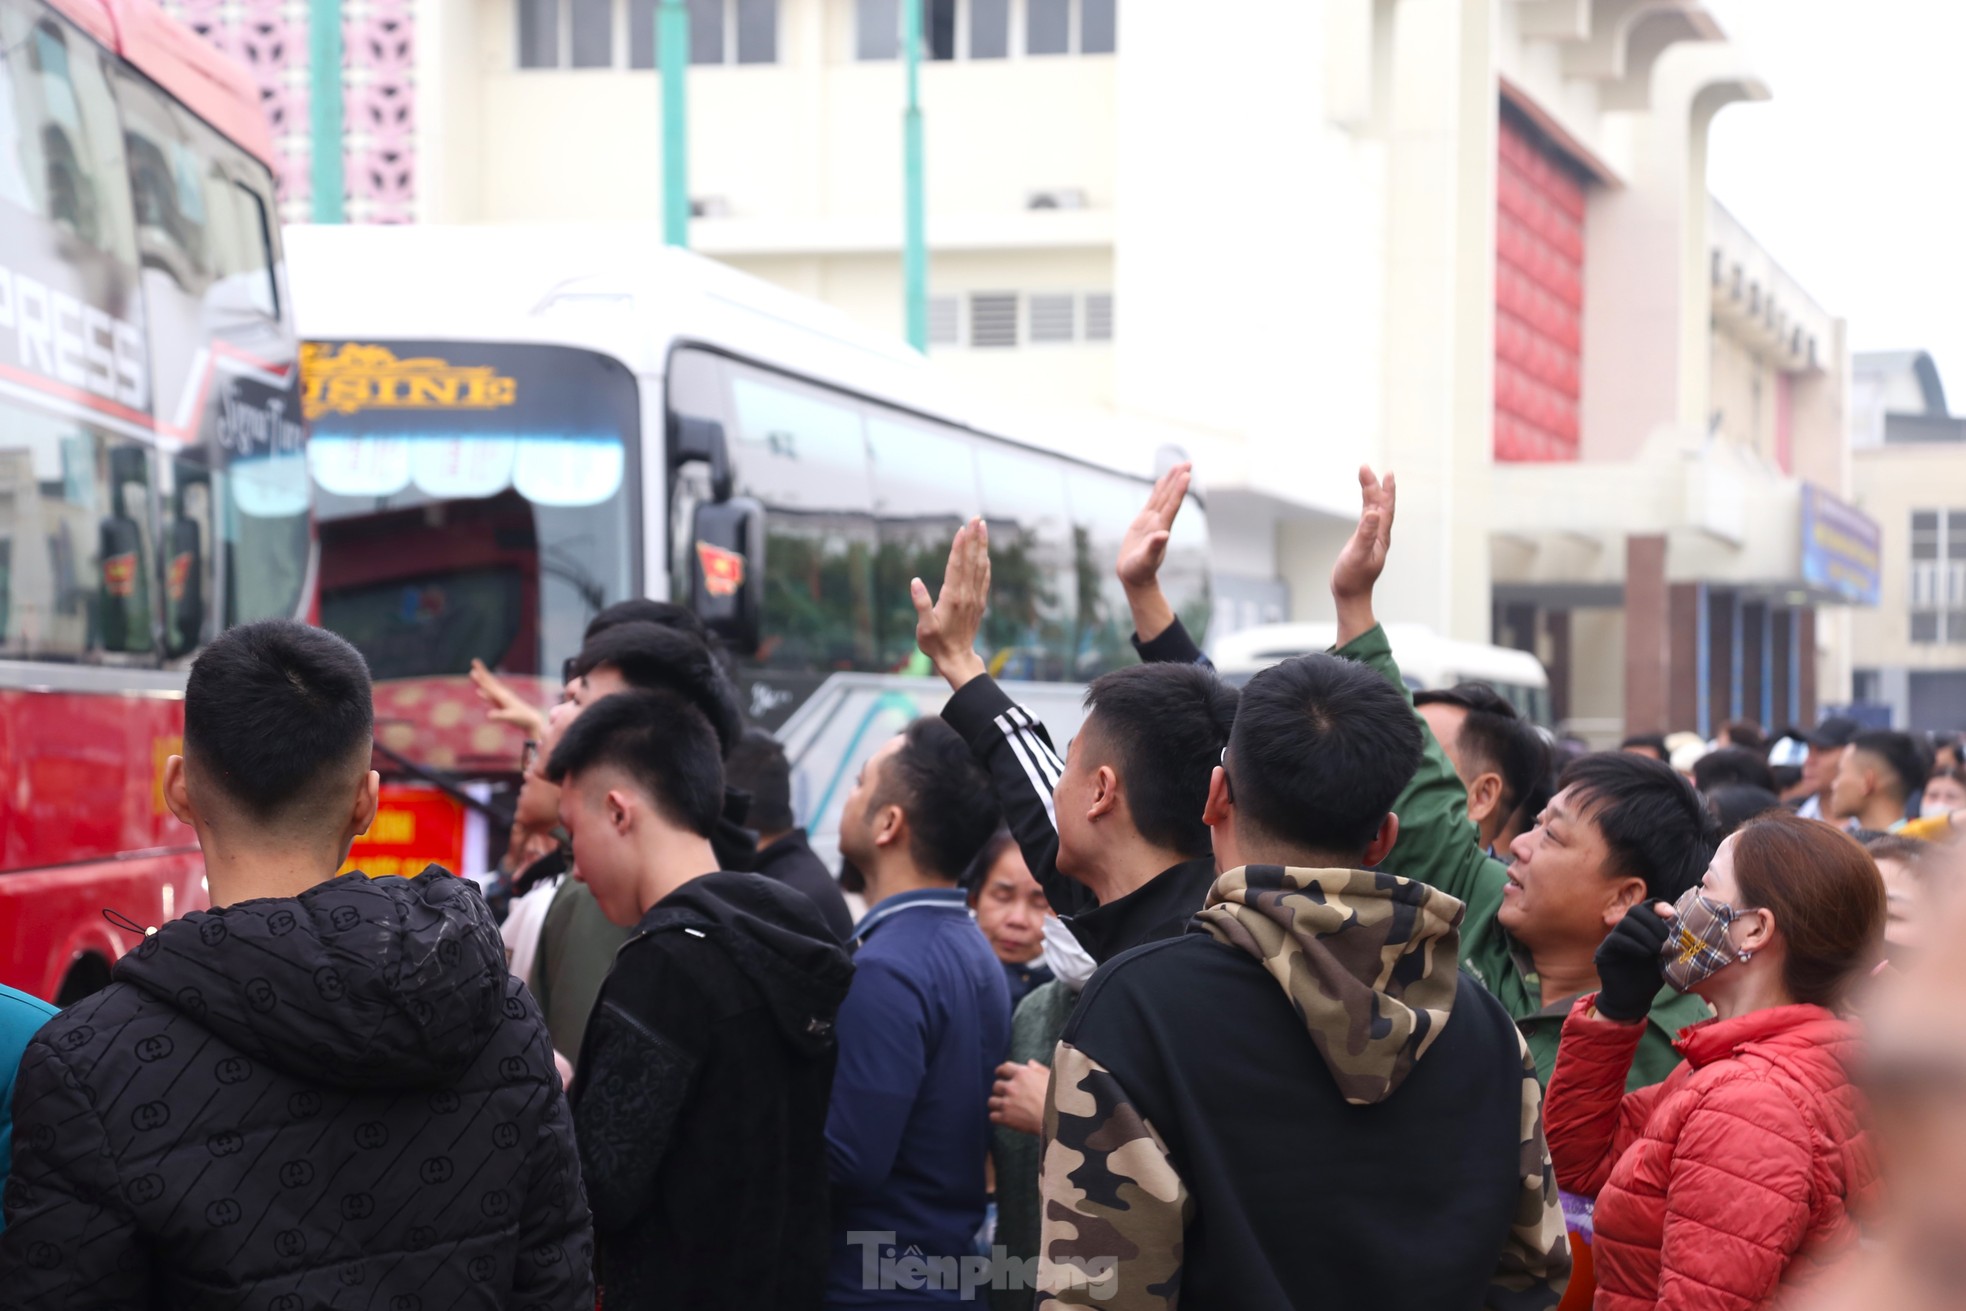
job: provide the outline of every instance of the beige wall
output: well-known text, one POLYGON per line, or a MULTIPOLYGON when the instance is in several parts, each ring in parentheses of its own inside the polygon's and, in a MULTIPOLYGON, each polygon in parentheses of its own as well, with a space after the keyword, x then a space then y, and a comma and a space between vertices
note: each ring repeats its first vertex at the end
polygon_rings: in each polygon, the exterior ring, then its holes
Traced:
MULTIPOLYGON (((750 66, 695 66, 689 70, 691 195, 723 198, 735 218, 767 216, 775 222, 874 219, 892 228, 888 240, 898 245, 901 207, 903 75, 901 63, 852 60, 852 5, 844 0, 782 0, 778 64, 750 66)), ((421 0, 420 13, 467 14, 476 21, 456 27, 456 47, 476 57, 445 63, 446 100, 453 82, 474 83, 475 130, 486 161, 481 171, 433 177, 432 214, 467 222, 647 219, 659 216, 661 165, 660 78, 653 70, 519 70, 512 0, 421 0)), ((1018 214, 1031 190, 1078 188, 1095 209, 1113 205, 1116 58, 1093 56, 924 64, 922 78, 929 211, 938 214, 1018 214)), ((441 129, 463 143, 470 134, 463 115, 451 115, 441 129)), ((425 151, 454 153, 426 127, 425 151)))
POLYGON ((1966 645, 1913 644, 1910 640, 1910 516, 1914 510, 1966 510, 1966 449, 1955 446, 1901 444, 1881 446, 1857 452, 1854 462, 1858 506, 1879 523, 1883 535, 1881 605, 1874 610, 1857 611, 1852 620, 1852 655, 1856 668, 1958 669, 1966 666, 1966 645))

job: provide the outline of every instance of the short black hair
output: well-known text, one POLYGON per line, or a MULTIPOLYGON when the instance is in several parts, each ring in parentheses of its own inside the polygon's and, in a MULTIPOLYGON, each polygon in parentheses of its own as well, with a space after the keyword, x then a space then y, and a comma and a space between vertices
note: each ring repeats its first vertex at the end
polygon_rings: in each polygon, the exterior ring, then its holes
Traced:
POLYGON ((1620 744, 1620 752, 1635 748, 1648 748, 1656 751, 1662 761, 1671 755, 1664 735, 1657 733, 1641 733, 1627 736, 1620 744))
POLYGON ((1622 752, 1589 754, 1569 764, 1559 781, 1559 791, 1575 789, 1581 814, 1595 824, 1611 856, 1610 874, 1644 879, 1649 899, 1673 902, 1704 875, 1719 841, 1718 823, 1693 787, 1666 763, 1622 752))
POLYGON ((1421 722, 1401 691, 1366 666, 1324 653, 1292 658, 1255 674, 1243 688, 1227 755, 1229 785, 1239 822, 1263 837, 1309 856, 1354 858, 1371 844, 1396 799, 1412 778, 1424 754, 1421 722))
POLYGON ((569 667, 569 679, 580 678, 601 667, 612 665, 632 688, 669 688, 688 698, 708 719, 724 752, 733 750, 742 734, 743 720, 735 690, 706 643, 677 628, 644 621, 630 621, 608 627, 588 641, 569 667))
POLYGON ((729 755, 725 770, 728 786, 748 792, 751 799, 746 821, 760 833, 768 835, 787 833, 796 826, 791 801, 791 768, 782 746, 772 734, 760 728, 752 727, 744 731, 736 748, 729 755))
POLYGON ((1778 791, 1773 771, 1763 755, 1751 749, 1739 747, 1727 747, 1708 753, 1695 764, 1693 771, 1695 786, 1702 793, 1710 793, 1723 786, 1742 785, 1773 792, 1778 791))
POLYGON ((1882 760, 1899 783, 1894 794, 1902 801, 1922 792, 1931 770, 1932 759, 1909 733, 1891 731, 1872 731, 1859 734, 1851 742, 1852 747, 1882 760))
POLYGON ((954 884, 960 882, 971 863, 1004 819, 989 776, 976 761, 962 736, 937 715, 915 719, 902 734, 903 746, 886 760, 870 810, 897 804, 907 819, 910 836, 910 853, 918 868, 954 884))
POLYGON ((1452 705, 1465 711, 1457 749, 1484 771, 1493 771, 1502 781, 1501 811, 1511 819, 1529 800, 1537 801, 1532 814, 1539 812, 1547 798, 1547 786, 1552 769, 1550 745, 1503 695, 1487 683, 1465 682, 1451 688, 1417 692, 1413 698, 1416 708, 1434 704, 1452 705))
MULTIPOLYGON (((675 629, 704 643, 721 661, 722 655, 718 644, 699 616, 685 606, 646 598, 632 598, 606 606, 590 620, 583 634, 583 644, 611 628, 629 623, 644 622, 675 629)), ((565 659, 562 671, 562 683, 570 683, 579 675, 574 671, 579 658, 576 654, 565 659)))
POLYGON ((1413 703, 1417 708, 1433 704, 1447 704, 1472 712, 1486 712, 1508 719, 1521 718, 1518 709, 1491 685, 1483 682, 1466 681, 1447 688, 1419 690, 1413 694, 1413 703))
POLYGON ((1779 796, 1772 790, 1747 784, 1729 782, 1704 791, 1707 807, 1719 825, 1719 837, 1729 836, 1747 822, 1764 814, 1783 809, 1779 796))
POLYGON ((358 649, 334 633, 291 620, 272 619, 240 625, 218 635, 193 662, 188 675, 184 703, 184 748, 200 776, 256 821, 279 822, 304 814, 315 788, 338 771, 366 767, 373 741, 373 695, 369 670, 358 649))
POLYGON ((1229 737, 1237 710, 1237 693, 1206 666, 1183 663, 1158 663, 1121 668, 1096 678, 1085 693, 1086 724, 1082 732, 1108 756, 1124 788, 1131 820, 1142 837, 1157 847, 1194 859, 1210 854, 1213 840, 1203 819, 1210 779, 1229 737))
POLYGON ((650 799, 664 819, 708 839, 716 832, 725 799, 720 747, 707 719, 692 701, 668 687, 616 693, 588 705, 566 727, 547 765, 547 777, 556 784, 597 767, 610 766, 622 770, 650 799))

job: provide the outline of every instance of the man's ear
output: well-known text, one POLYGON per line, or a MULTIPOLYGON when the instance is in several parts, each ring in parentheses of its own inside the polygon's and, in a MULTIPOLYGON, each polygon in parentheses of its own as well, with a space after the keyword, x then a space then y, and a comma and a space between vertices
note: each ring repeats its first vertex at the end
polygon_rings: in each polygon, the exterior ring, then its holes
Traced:
POLYGON ((1468 799, 1467 810, 1470 820, 1479 827, 1491 818, 1501 802, 1503 791, 1503 781, 1499 774, 1492 772, 1485 772, 1476 776, 1467 786, 1468 799))
POLYGON ((623 789, 610 789, 606 795, 608 820, 618 833, 625 836, 634 826, 637 815, 637 809, 634 797, 623 789))
POLYGON ((1395 847, 1399 831, 1399 821, 1396 814, 1389 813, 1384 817, 1374 838, 1363 853, 1362 862, 1367 869, 1376 867, 1390 855, 1395 847))
POLYGON ((182 755, 171 755, 166 760, 163 782, 163 796, 170 813, 182 823, 196 828, 197 816, 189 795, 186 762, 182 755))
POLYGON ((350 821, 349 842, 368 833, 373 824, 379 809, 380 774, 373 769, 365 773, 357 793, 350 821))
POLYGON ((1634 877, 1615 880, 1603 914, 1603 921, 1607 929, 1615 928, 1630 908, 1648 900, 1648 891, 1644 880, 1634 877))
POLYGON ((1228 821, 1233 805, 1226 770, 1218 765, 1212 772, 1203 813, 1203 822, 1211 828, 1218 828, 1228 821))
POLYGON ((1086 814, 1087 820, 1095 820, 1117 812, 1119 804, 1119 787, 1116 772, 1108 765, 1101 765, 1092 774, 1092 800, 1086 814))
POLYGON ((881 809, 874 827, 874 842, 877 847, 892 847, 904 837, 906 828, 906 812, 897 804, 889 804, 881 809))

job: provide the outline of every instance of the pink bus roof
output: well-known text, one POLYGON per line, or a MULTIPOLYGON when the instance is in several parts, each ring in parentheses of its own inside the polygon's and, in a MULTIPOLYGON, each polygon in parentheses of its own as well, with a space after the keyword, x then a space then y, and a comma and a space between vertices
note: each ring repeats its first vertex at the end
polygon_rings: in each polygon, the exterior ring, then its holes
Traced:
POLYGON ((186 26, 169 17, 151 0, 48 0, 53 7, 128 62, 228 138, 272 168, 275 164, 272 134, 261 104, 258 88, 247 71, 217 51, 186 26))

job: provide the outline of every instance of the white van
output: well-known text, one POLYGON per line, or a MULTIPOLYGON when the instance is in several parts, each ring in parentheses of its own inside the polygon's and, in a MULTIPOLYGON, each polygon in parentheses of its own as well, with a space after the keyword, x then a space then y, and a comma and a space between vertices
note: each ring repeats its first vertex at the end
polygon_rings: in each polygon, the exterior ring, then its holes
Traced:
MULTIPOLYGON (((1445 639, 1422 625, 1390 624, 1384 626, 1406 684, 1415 691, 1444 689, 1463 682, 1479 682, 1491 685, 1533 722, 1546 728, 1552 725, 1548 674, 1538 659, 1527 652, 1483 644, 1445 639)), ((1331 649, 1336 637, 1335 621, 1266 625, 1245 629, 1220 637, 1210 644, 1210 657, 1225 680, 1240 686, 1258 671, 1294 656, 1331 649)))

